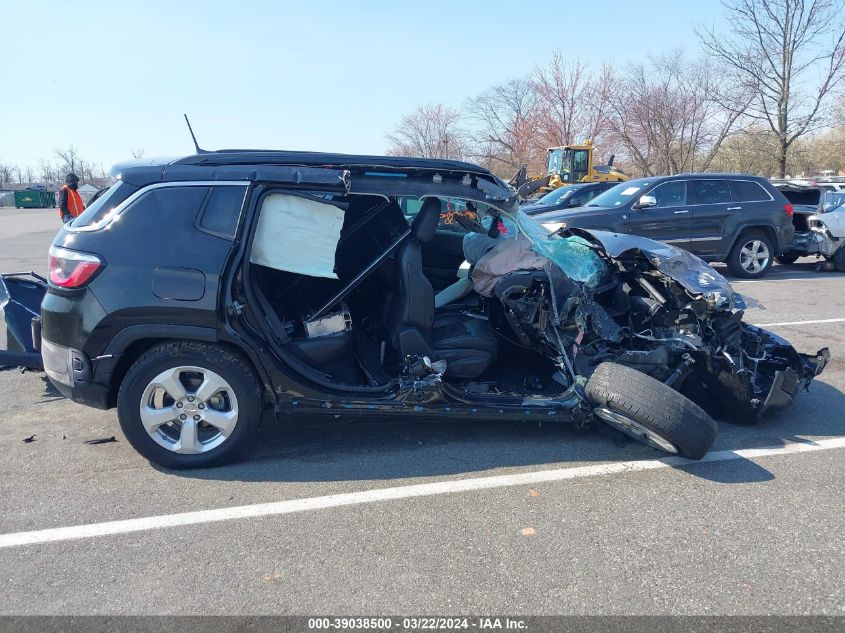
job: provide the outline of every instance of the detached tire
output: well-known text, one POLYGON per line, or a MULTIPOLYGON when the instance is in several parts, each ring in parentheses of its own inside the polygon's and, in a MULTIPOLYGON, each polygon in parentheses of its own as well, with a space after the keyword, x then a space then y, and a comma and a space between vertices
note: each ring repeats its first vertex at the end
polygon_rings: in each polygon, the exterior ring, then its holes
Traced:
POLYGON ((727 264, 731 273, 737 277, 753 279, 763 277, 771 267, 774 259, 775 251, 771 240, 764 233, 757 231, 751 231, 740 236, 730 253, 727 260, 727 264))
POLYGON ((711 447, 717 434, 717 424, 702 408, 680 393, 656 379, 634 369, 614 363, 606 362, 598 366, 586 385, 586 393, 598 417, 616 429, 646 444, 669 453, 676 453, 692 459, 701 459, 711 447))
POLYGON ((126 439, 145 458, 162 467, 176 469, 212 467, 231 461, 250 441, 260 425, 263 409, 261 387, 249 362, 242 356, 227 348, 199 342, 173 341, 156 345, 139 357, 129 369, 120 386, 117 401, 119 422, 126 439))

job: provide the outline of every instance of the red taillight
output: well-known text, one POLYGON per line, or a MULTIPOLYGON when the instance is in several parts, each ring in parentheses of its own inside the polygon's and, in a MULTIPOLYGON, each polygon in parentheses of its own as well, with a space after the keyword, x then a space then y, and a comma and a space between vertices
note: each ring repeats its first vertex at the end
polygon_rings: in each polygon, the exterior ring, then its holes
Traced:
POLYGON ((792 218, 794 211, 794 209, 793 204, 788 202, 784 206, 784 207, 787 217, 792 218))
POLYGON ((53 285, 63 288, 79 288, 86 284, 104 265, 103 261, 97 256, 53 246, 49 252, 49 280, 53 285))

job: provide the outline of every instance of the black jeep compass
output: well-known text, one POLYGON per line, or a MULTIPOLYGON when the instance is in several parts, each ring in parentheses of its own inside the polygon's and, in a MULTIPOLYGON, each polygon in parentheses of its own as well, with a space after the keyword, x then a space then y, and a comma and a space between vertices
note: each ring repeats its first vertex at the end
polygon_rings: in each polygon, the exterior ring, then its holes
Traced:
MULTIPOLYGON (((73 400, 99 408, 115 407, 127 441, 152 462, 175 468, 210 466, 230 459, 250 441, 266 410, 281 415, 304 413, 565 420, 581 427, 600 420, 662 451, 700 459, 716 437, 715 415, 754 420, 785 405, 825 366, 828 351, 803 356, 778 336, 742 323, 742 298, 706 263, 684 251, 640 237, 589 231, 552 235, 519 209, 515 191, 482 167, 455 161, 229 149, 160 162, 123 164, 113 171, 118 181, 57 235, 49 252, 49 284, 41 306, 40 350, 45 371, 57 388, 73 400), (745 357, 754 359, 755 372, 744 371, 745 357)), ((23 281, 6 279, 10 293, 23 281)))

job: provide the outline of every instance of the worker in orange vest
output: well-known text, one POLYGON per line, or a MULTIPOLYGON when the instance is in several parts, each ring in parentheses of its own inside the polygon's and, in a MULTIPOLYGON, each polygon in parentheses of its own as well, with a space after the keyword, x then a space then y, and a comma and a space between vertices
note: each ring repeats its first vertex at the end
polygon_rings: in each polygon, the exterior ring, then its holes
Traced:
POLYGON ((66 224, 81 214, 85 207, 81 197, 77 190, 78 188, 79 178, 73 173, 69 173, 65 180, 65 184, 59 191, 58 202, 60 219, 66 224))

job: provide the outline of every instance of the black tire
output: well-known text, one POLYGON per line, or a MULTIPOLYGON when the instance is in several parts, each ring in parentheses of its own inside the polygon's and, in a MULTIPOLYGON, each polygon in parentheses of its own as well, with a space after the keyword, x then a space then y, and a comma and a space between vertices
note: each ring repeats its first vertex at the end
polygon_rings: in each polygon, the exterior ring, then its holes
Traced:
POLYGON ((244 357, 225 348, 205 343, 185 341, 171 341, 156 345, 140 356, 130 368, 122 381, 118 394, 117 405, 119 422, 126 439, 145 458, 162 467, 173 469, 201 468, 220 465, 232 460, 250 441, 260 425, 263 409, 261 387, 250 364, 244 357), (215 373, 225 381, 234 393, 237 404, 237 420, 231 433, 221 444, 203 452, 191 454, 178 453, 161 446, 142 425, 141 406, 147 388, 157 375, 170 369, 184 366, 203 368, 215 373))
MULTIPOLYGON (((679 455, 693 459, 701 459, 713 444, 717 433, 717 425, 707 412, 682 394, 649 375, 616 363, 605 362, 598 366, 586 385, 586 393, 589 400, 596 408, 619 414, 641 426, 671 444, 679 455)), ((601 418, 610 425, 645 443, 660 449, 660 446, 620 427, 605 418, 601 418)))
POLYGON ((727 262, 728 267, 731 273, 735 276, 743 278, 756 279, 764 276, 770 269, 773 261, 775 251, 771 239, 761 232, 757 231, 750 231, 740 236, 730 253, 727 262), (764 263, 759 270, 750 270, 743 265, 743 249, 747 246, 755 243, 761 243, 765 248, 768 256, 764 263))
POLYGON ((780 264, 785 265, 791 265, 795 263, 800 256, 800 255, 792 252, 788 252, 778 256, 775 258, 780 264))
POLYGON ((845 272, 845 248, 840 247, 835 253, 832 259, 834 265, 837 271, 845 272))

